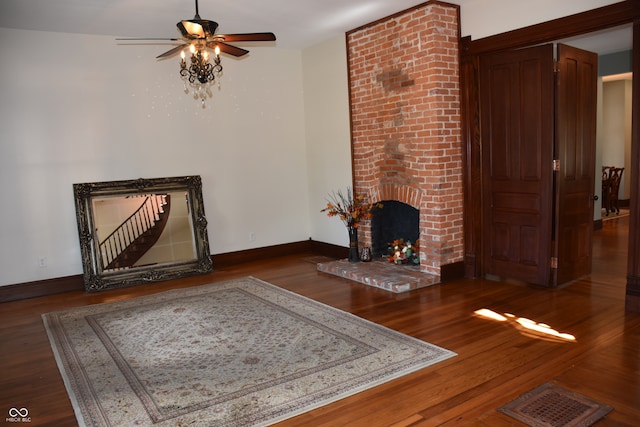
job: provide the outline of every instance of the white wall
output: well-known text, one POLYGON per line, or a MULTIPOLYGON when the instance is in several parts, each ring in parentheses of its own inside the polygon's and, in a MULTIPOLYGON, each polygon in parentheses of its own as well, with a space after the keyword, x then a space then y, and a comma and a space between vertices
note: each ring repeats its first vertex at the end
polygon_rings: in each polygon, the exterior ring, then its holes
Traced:
POLYGON ((0 73, 2 92, 0 99, 0 176, 4 203, 0 223, 0 286, 82 273, 72 189, 72 183, 201 174, 211 250, 214 254, 309 239, 310 229, 301 60, 300 51, 265 47, 253 47, 249 56, 240 60, 223 57, 224 75, 221 88, 203 110, 198 102, 184 94, 176 58, 158 62, 154 59, 166 46, 121 46, 111 37, 20 31, 0 28, 0 73), (256 241, 249 241, 249 232, 255 233, 256 241), (47 266, 39 267, 39 259, 44 258, 47 266))
POLYGON ((602 165, 624 167, 619 195, 619 199, 629 199, 630 173, 631 123, 632 113, 631 115, 632 82, 629 78, 618 80, 603 82, 603 114, 602 165))
POLYGON ((348 246, 348 237, 345 225, 337 218, 329 218, 319 211, 326 206, 326 199, 331 191, 344 190, 352 185, 350 130, 346 46, 346 38, 342 36, 303 51, 303 70, 306 134, 308 150, 307 168, 309 176, 309 215, 311 222, 311 236, 314 240, 344 246, 348 246))
MULTIPOLYGON (((631 169, 633 164, 632 161, 631 151, 632 145, 632 120, 633 122, 632 109, 633 94, 632 87, 633 83, 631 78, 625 81, 625 127, 627 131, 625 139, 625 161, 624 165, 625 169, 624 176, 622 182, 623 188, 621 198, 628 200, 630 199, 631 189, 631 169)), ((634 165, 633 167, 638 167, 634 165)))
POLYGON ((460 11, 461 19, 461 36, 471 35, 473 40, 544 22, 619 2, 622 0, 537 0, 533 1, 513 0, 464 0, 460 11))
POLYGON ((598 200, 594 201, 594 221, 602 219, 602 209, 603 205, 602 188, 602 167, 603 141, 604 137, 603 126, 603 117, 604 115, 602 99, 603 87, 603 82, 601 77, 599 77, 597 83, 597 96, 596 131, 595 169, 594 174, 594 194, 598 196, 598 200))

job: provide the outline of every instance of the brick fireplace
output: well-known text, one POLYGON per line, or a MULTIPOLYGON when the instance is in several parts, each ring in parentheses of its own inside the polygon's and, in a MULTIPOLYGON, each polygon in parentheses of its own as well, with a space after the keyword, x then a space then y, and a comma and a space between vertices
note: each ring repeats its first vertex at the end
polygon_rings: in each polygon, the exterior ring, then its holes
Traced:
MULTIPOLYGON (((347 33, 352 133, 353 176, 355 192, 369 194, 372 202, 399 201, 419 210, 419 232, 421 259, 420 271, 440 277, 443 266, 462 263, 464 255, 463 238, 463 165, 460 111, 459 64, 459 6, 430 0, 423 4, 347 33)), ((359 230, 360 246, 372 246, 372 227, 365 222, 359 230)))

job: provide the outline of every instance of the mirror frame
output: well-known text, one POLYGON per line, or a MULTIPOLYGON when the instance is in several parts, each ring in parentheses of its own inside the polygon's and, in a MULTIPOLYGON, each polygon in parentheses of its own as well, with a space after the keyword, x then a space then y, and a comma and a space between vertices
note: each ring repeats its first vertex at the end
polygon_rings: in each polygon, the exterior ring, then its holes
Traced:
POLYGON ((207 222, 204 211, 201 176, 195 175, 179 177, 127 180, 73 184, 78 229, 82 261, 85 290, 91 292, 139 284, 168 280, 193 275, 208 273, 212 271, 212 261, 209 249, 207 222), (97 197, 112 196, 124 196, 132 194, 157 193, 171 192, 172 191, 186 191, 190 205, 193 234, 195 242, 196 258, 185 262, 167 263, 103 272, 98 254, 99 244, 95 227, 93 199, 97 197))

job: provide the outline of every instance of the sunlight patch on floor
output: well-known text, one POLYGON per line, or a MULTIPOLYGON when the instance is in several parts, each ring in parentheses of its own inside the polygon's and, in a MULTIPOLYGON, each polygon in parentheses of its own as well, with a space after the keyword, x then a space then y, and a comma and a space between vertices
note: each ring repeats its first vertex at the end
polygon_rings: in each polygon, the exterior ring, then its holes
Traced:
POLYGON ((562 333, 544 323, 537 322, 528 318, 518 317, 509 313, 500 314, 488 309, 483 308, 475 311, 474 315, 484 318, 508 323, 515 327, 520 332, 527 336, 541 339, 564 342, 577 342, 575 336, 568 333, 562 333))

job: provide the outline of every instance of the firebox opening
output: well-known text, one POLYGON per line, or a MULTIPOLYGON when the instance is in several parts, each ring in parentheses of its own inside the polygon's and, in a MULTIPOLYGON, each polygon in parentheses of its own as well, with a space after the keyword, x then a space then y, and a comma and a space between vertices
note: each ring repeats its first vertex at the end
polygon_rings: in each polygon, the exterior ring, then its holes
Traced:
POLYGON ((419 238, 419 210, 403 202, 387 200, 382 202, 383 206, 382 208, 374 210, 371 222, 372 251, 373 259, 388 255, 387 250, 390 243, 397 239, 403 239, 406 241, 416 242, 419 238))

